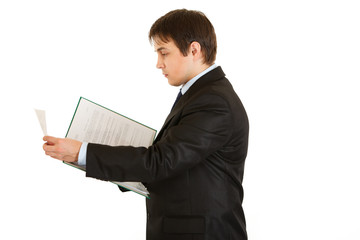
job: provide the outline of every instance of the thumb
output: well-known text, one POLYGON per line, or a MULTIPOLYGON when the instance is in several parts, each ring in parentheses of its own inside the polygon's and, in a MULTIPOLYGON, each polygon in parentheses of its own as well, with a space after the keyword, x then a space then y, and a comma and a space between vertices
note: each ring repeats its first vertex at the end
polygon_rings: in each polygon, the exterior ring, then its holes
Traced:
POLYGON ((55 144, 57 140, 57 138, 56 137, 48 136, 44 136, 43 139, 45 141, 49 143, 47 144, 51 143, 49 144, 55 144))

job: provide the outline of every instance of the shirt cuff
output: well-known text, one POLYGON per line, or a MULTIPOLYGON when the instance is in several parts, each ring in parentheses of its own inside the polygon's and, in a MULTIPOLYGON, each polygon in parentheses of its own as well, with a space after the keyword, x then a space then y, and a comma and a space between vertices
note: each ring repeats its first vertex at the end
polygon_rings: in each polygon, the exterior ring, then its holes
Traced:
POLYGON ((88 143, 87 142, 83 142, 80 149, 78 159, 78 165, 80 165, 85 166, 86 164, 86 156, 88 143))

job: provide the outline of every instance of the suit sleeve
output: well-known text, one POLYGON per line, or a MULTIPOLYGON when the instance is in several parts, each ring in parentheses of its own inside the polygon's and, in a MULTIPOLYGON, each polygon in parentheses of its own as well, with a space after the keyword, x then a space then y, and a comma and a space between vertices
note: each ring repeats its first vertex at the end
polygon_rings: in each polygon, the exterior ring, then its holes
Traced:
POLYGON ((215 95, 208 94, 200 97, 185 106, 180 113, 175 115, 160 140, 148 148, 141 147, 121 146, 114 147, 96 144, 88 144, 87 157, 86 176, 108 181, 132 181, 151 182, 165 179, 178 174, 191 168, 205 160, 206 158, 225 144, 231 134, 231 128, 232 124, 231 115, 228 103, 222 97, 215 95))

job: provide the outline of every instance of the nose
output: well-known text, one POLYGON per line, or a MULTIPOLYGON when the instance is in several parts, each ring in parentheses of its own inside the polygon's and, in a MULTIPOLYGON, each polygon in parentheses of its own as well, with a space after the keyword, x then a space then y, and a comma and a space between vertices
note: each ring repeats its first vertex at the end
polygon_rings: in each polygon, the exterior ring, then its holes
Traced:
POLYGON ((156 68, 160 69, 164 68, 164 64, 161 58, 162 57, 158 57, 157 64, 156 63, 156 68))

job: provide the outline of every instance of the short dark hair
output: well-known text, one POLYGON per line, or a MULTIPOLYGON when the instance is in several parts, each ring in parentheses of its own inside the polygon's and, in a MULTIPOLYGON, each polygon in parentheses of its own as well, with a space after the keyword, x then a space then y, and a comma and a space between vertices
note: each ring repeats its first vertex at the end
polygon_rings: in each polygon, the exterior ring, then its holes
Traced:
POLYGON ((185 57, 187 54, 190 44, 195 41, 201 45, 202 52, 204 56, 204 62, 210 65, 213 64, 216 58, 217 46, 216 35, 213 26, 203 12, 183 9, 177 9, 179 10, 174 10, 159 18, 152 26, 149 32, 149 41, 153 42, 155 37, 159 38, 162 42, 168 42, 172 39, 185 57))

